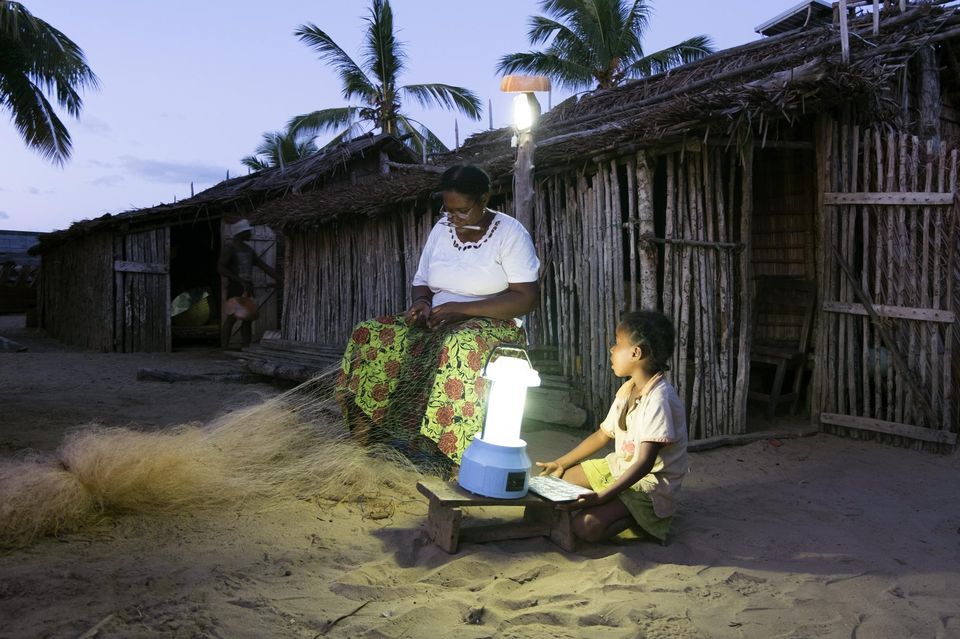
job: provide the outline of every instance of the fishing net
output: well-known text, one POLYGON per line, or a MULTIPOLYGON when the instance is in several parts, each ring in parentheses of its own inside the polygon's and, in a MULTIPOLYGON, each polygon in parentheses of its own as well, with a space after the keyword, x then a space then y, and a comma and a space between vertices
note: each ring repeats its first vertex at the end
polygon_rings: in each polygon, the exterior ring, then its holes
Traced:
POLYGON ((473 318, 435 330, 408 326, 402 316, 384 316, 357 324, 346 348, 334 392, 350 430, 360 441, 387 446, 401 453, 417 466, 442 474, 458 464, 466 446, 482 429, 487 383, 481 374, 492 348, 501 343, 524 343, 523 330, 512 320, 473 318))

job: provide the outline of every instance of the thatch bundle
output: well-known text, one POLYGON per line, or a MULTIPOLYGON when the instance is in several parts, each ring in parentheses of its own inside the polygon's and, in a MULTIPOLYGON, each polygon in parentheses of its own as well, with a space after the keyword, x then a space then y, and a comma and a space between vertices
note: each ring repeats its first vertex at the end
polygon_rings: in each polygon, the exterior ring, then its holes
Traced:
POLYGON ((397 454, 384 449, 364 449, 347 439, 338 414, 335 418, 325 402, 317 401, 309 382, 283 396, 226 415, 206 425, 187 424, 157 433, 91 425, 72 433, 52 455, 0 461, 0 548, 25 547, 41 536, 75 531, 105 515, 144 513, 175 513, 190 509, 207 508, 297 497, 314 497, 338 501, 362 498, 368 503, 412 496, 417 472, 397 454))

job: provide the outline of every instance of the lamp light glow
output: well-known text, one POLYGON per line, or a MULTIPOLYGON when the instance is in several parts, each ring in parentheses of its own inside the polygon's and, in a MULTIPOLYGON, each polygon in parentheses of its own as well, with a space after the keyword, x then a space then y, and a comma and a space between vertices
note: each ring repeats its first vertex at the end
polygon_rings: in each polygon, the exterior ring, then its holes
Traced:
POLYGON ((523 358, 502 355, 485 366, 483 376, 490 381, 487 407, 482 433, 470 442, 462 457, 458 481, 463 488, 480 495, 498 498, 520 498, 527 494, 531 461, 526 453, 526 443, 519 438, 527 388, 540 385, 539 374, 532 367, 524 349, 517 347, 497 346, 491 353, 491 358, 499 349, 521 351, 523 358))
POLYGON ((491 385, 482 437, 486 441, 497 445, 510 446, 520 443, 520 432, 527 388, 540 385, 539 375, 525 359, 503 356, 488 364, 485 377, 491 381, 491 385))
POLYGON ((537 123, 541 111, 539 103, 532 92, 526 92, 515 95, 513 99, 514 119, 514 125, 517 131, 522 132, 530 131, 537 123))

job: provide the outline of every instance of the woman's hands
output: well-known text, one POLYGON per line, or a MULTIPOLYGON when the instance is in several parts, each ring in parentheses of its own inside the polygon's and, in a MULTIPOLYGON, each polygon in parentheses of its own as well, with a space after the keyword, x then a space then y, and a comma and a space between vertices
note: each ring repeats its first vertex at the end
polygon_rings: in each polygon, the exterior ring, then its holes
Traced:
POLYGON ((426 320, 426 324, 429 329, 434 330, 441 328, 453 323, 468 319, 471 315, 460 311, 461 303, 453 302, 449 302, 435 307, 430 311, 429 316, 426 320))
POLYGON ((427 298, 417 298, 403 316, 408 325, 425 325, 428 329, 435 330, 471 317, 472 316, 459 310, 460 304, 452 302, 433 307, 427 298))
POLYGON ((409 325, 420 325, 425 323, 430 317, 432 313, 430 300, 426 298, 417 298, 411 305, 404 315, 405 322, 409 325))

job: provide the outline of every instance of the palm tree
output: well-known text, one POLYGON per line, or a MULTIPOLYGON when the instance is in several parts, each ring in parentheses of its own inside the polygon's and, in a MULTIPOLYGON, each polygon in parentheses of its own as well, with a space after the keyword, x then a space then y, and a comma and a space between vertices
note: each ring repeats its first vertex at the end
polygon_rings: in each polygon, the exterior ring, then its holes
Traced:
POLYGON ((83 106, 78 90, 85 87, 98 88, 100 82, 86 63, 83 51, 60 31, 33 15, 19 2, 0 0, 0 108, 9 111, 15 127, 25 143, 53 162, 61 165, 69 158, 71 151, 71 137, 47 98, 48 94, 55 96, 56 102, 72 116, 78 117, 83 106))
POLYGON ((261 144, 256 149, 254 155, 244 157, 240 163, 255 171, 273 167, 283 167, 290 162, 310 156, 319 150, 313 140, 313 136, 307 135, 293 131, 289 129, 282 131, 263 133, 261 144))
POLYGON ((546 50, 504 55, 499 61, 497 72, 503 74, 519 72, 547 75, 561 85, 574 90, 615 87, 625 80, 653 75, 705 56, 714 51, 709 37, 703 35, 694 37, 661 51, 645 56, 641 41, 649 21, 650 7, 647 0, 541 0, 540 7, 546 16, 532 16, 528 36, 532 46, 542 44, 553 38, 546 50))
POLYGON ((331 65, 338 75, 342 84, 342 95, 348 101, 356 100, 360 104, 319 110, 293 118, 288 125, 292 130, 308 132, 315 135, 332 130, 340 130, 327 147, 350 139, 365 128, 374 129, 403 138, 419 153, 447 150, 442 142, 425 126, 402 112, 402 98, 410 98, 424 106, 437 106, 448 109, 455 108, 472 119, 479 119, 481 112, 480 101, 474 93, 466 88, 439 83, 398 85, 399 76, 404 67, 405 54, 402 43, 395 37, 393 13, 388 0, 373 0, 369 17, 364 19, 367 25, 363 49, 363 66, 359 65, 326 33, 315 25, 308 23, 297 28, 293 34, 318 53, 321 60, 331 65))

